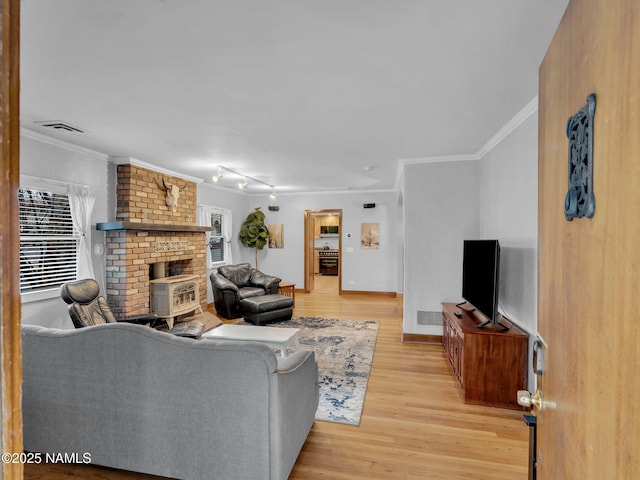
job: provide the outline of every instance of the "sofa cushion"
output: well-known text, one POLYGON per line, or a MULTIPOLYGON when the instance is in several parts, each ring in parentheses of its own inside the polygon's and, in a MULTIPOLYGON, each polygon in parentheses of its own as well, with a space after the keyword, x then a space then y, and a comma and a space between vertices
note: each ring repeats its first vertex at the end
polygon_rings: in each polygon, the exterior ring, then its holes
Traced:
POLYGON ((262 288, 256 287, 244 287, 239 289, 239 293, 240 299, 244 299, 252 297, 260 296, 264 296, 266 291, 262 288))
POLYGON ((233 283, 240 288, 250 285, 250 282, 253 269, 249 263, 244 263, 242 264, 222 266, 218 268, 218 273, 228 279, 233 283))
POLYGON ((259 271, 254 269, 252 273, 250 281, 251 285, 260 287, 271 293, 276 293, 277 289, 277 285, 281 282, 281 278, 274 276, 265 274, 259 271))

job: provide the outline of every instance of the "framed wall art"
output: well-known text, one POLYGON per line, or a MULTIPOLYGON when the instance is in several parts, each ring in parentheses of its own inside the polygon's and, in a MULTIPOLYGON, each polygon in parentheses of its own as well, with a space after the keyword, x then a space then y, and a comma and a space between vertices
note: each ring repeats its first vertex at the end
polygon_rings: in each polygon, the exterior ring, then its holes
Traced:
POLYGON ((379 249, 379 223, 361 223, 361 248, 366 249, 379 249))
POLYGON ((268 224, 269 238, 269 248, 284 248, 284 224, 268 224))

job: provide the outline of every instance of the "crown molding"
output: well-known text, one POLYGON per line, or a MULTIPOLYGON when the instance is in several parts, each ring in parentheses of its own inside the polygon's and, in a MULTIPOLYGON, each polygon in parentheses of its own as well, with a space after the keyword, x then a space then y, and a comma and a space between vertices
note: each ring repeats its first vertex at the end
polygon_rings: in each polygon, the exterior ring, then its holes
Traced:
POLYGON ((277 197, 284 196, 290 196, 313 195, 337 195, 342 194, 347 195, 356 194, 365 195, 378 194, 393 193, 397 193, 397 190, 393 188, 389 189, 363 190, 343 190, 321 191, 311 191, 289 192, 277 192, 277 197))
POLYGON ((409 164, 419 164, 473 160, 477 161, 481 160, 496 147, 516 129, 535 113, 538 111, 538 97, 537 95, 529 102, 513 117, 488 141, 474 154, 468 154, 414 158, 399 159, 394 186, 395 190, 400 190, 405 166, 409 164))
POLYGON ((190 176, 185 174, 160 167, 133 157, 125 156, 109 156, 108 161, 116 165, 130 164, 168 175, 180 178, 196 183, 203 183, 205 179, 190 176))
POLYGON ((480 157, 476 154, 464 154, 460 155, 454 155, 440 156, 417 158, 398 159, 398 167, 394 184, 394 188, 397 192, 401 189, 401 185, 404 175, 405 165, 420 164, 449 162, 466 161, 479 161, 480 157))
MULTIPOLYGON (((537 95, 529 102, 474 154, 466 154, 424 157, 399 159, 393 188, 381 190, 356 190, 309 192, 278 192, 278 195, 301 195, 369 193, 380 193, 395 192, 400 191, 405 165, 461 161, 480 161, 532 115, 538 111, 538 97, 537 95)), ((116 164, 131 164, 215 188, 231 191, 245 195, 262 195, 262 193, 239 192, 235 190, 204 183, 204 179, 194 177, 154 165, 132 157, 118 156, 112 156, 39 133, 24 127, 20 127, 20 136, 86 155, 116 164)))
POLYGON ((464 161, 476 161, 482 158, 476 154, 461 154, 459 155, 449 155, 429 157, 400 159, 399 162, 404 165, 412 164, 433 163, 449 162, 464 161))
POLYGON ((476 153, 481 159, 496 147, 516 129, 522 124, 538 110, 538 96, 536 95, 532 100, 513 117, 476 153))
POLYGON ((37 132, 24 127, 20 127, 20 136, 26 138, 30 139, 61 148, 78 153, 90 156, 103 161, 108 161, 109 155, 93 150, 62 140, 37 132))
MULTIPOLYGON (((293 191, 291 192, 279 191, 276 186, 276 196, 278 197, 310 195, 325 195, 348 194, 360 194, 364 195, 371 194, 397 193, 397 189, 392 188, 390 189, 364 190, 347 190, 313 191, 293 191)), ((241 190, 237 188, 211 184, 206 182, 201 184, 203 186, 209 188, 233 193, 238 195, 250 197, 265 196, 270 195, 271 191, 257 192, 253 192, 245 190, 241 190)))

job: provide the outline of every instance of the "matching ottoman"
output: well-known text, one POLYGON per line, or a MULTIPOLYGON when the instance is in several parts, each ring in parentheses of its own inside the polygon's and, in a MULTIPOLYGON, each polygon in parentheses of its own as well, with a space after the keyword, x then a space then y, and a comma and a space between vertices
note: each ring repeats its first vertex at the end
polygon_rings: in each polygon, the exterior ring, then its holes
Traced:
POLYGON ((275 294, 251 297, 240 300, 240 308, 245 321, 257 325, 261 325, 280 321, 291 320, 293 311, 293 298, 286 296, 275 294))

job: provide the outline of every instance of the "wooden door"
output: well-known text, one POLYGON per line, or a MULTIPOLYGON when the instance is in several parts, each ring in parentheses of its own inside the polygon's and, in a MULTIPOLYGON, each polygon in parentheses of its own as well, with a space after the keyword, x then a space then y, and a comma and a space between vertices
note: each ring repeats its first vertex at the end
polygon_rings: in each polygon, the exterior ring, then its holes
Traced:
POLYGON ((547 345, 544 357, 544 373, 537 378, 544 398, 544 409, 538 412, 538 480, 576 479, 636 479, 640 471, 640 405, 636 396, 640 386, 640 3, 636 0, 573 0, 568 7, 540 68, 539 116, 539 333, 547 345), (564 203, 568 188, 568 153, 567 122, 585 103, 589 93, 596 93, 593 145, 594 149, 593 190, 595 194, 595 216, 567 221, 564 214, 564 203))
POLYGON ((305 248, 305 265, 304 280, 305 278, 304 291, 309 294, 314 289, 315 269, 315 250, 314 246, 315 218, 312 213, 312 211, 307 210, 304 212, 305 224, 305 240, 304 244, 305 248))

